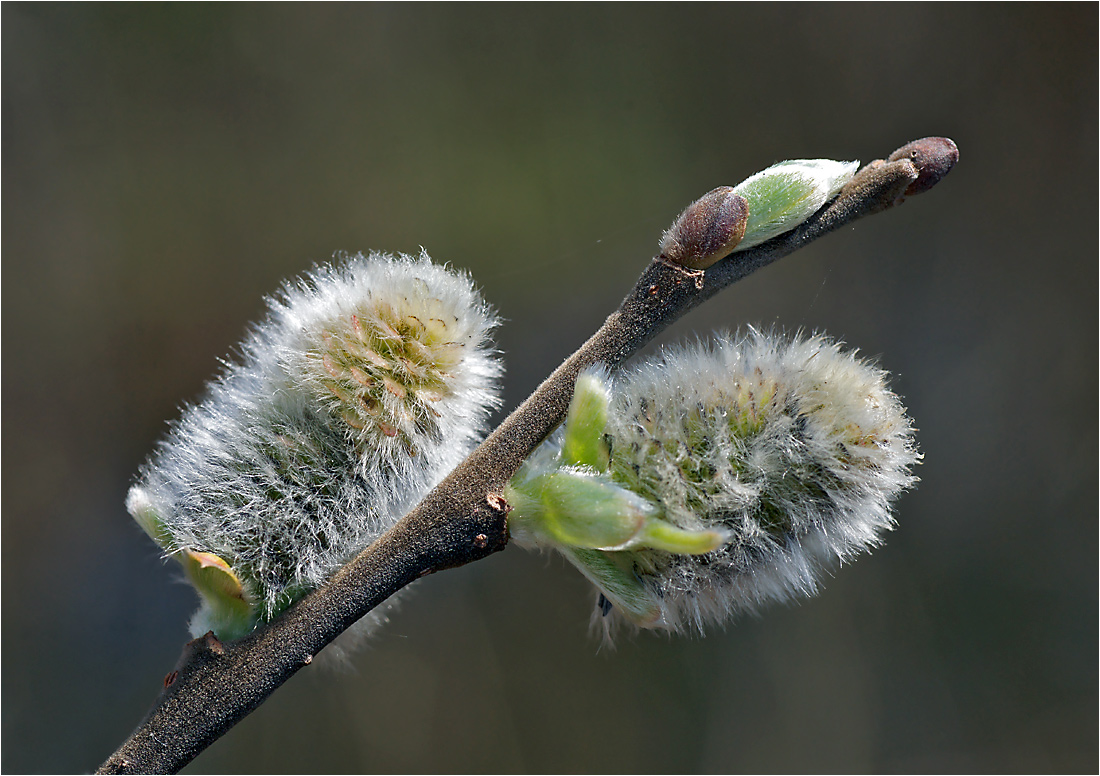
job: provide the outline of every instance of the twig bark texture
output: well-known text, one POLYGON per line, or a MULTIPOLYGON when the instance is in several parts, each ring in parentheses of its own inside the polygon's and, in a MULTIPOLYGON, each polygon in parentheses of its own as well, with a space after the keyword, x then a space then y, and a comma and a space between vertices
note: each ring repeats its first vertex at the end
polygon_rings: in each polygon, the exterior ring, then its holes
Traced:
POLYGON ((499 495, 505 483, 540 442, 563 420, 579 371, 600 361, 614 370, 678 318, 742 277, 865 215, 885 210, 931 186, 947 173, 958 154, 952 142, 939 138, 929 138, 903 146, 885 161, 878 160, 864 167, 831 203, 794 230, 756 247, 734 254, 706 270, 689 270, 659 257, 649 264, 628 296, 598 331, 546 379, 476 450, 406 516, 319 589, 310 594, 275 621, 239 641, 223 645, 211 633, 188 643, 150 712, 126 742, 99 768, 100 773, 175 773, 250 712, 355 621, 419 576, 476 561, 504 548, 508 540, 507 505, 499 495))

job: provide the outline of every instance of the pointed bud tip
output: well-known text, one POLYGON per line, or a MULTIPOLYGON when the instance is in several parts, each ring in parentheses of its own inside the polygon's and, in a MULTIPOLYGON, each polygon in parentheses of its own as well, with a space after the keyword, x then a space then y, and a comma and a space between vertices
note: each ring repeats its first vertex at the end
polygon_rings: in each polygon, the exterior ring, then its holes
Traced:
POLYGON ((944 137, 927 137, 909 143, 898 149, 889 156, 888 161, 910 160, 916 168, 918 173, 917 179, 911 183, 905 191, 905 195, 915 195, 930 189, 949 173, 958 160, 959 154, 957 146, 951 139, 944 137))
POLYGON ((734 193, 732 187, 722 186, 709 192, 687 207, 663 236, 661 244, 661 255, 668 260, 690 269, 702 270, 708 268, 731 253, 744 236, 748 215, 748 203, 745 198, 734 193))

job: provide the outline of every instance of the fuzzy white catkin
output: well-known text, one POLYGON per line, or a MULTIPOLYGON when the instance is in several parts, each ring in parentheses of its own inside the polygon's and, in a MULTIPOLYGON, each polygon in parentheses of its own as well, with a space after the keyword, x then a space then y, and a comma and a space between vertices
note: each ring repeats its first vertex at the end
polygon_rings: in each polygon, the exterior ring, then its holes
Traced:
MULTIPOLYGON (((824 336, 793 337, 751 330, 742 337, 721 336, 712 342, 675 348, 613 379, 604 438, 610 450, 609 473, 614 482, 658 506, 665 521, 688 531, 721 530, 729 540, 717 549, 698 556, 642 547, 604 553, 630 577, 637 580, 657 617, 644 626, 672 631, 698 631, 769 602, 815 593, 820 570, 880 544, 882 534, 894 526, 889 503, 917 480, 909 471, 919 460, 911 424, 898 397, 887 388, 887 374, 824 336)), ((621 625, 636 623, 601 595, 592 623, 608 637, 621 625)), ((560 433, 531 461, 552 467, 560 433)))
MULTIPOLYGON (((432 263, 423 251, 419 258, 371 253, 317 268, 268 300, 269 316, 251 330, 236 361, 227 364, 199 404, 187 408, 143 469, 127 500, 128 509, 169 555, 184 550, 215 554, 226 561, 238 578, 259 619, 269 619, 310 589, 315 588, 394 523, 466 455, 483 433, 488 413, 499 404, 498 381, 503 369, 489 341, 497 320, 467 275, 432 263)), ((197 637, 212 624, 205 606, 191 623, 197 637)))
POLYGON ((660 600, 663 626, 672 629, 721 621, 766 602, 815 592, 818 569, 834 561, 843 561, 880 543, 882 533, 893 526, 889 501, 916 481, 909 470, 918 460, 910 422, 899 399, 886 386, 886 374, 821 336, 790 339, 754 331, 740 339, 722 337, 710 345, 670 350, 616 382, 607 431, 611 444, 611 469, 615 478, 662 505, 665 519, 683 528, 726 527, 734 538, 705 556, 674 555, 654 550, 638 552, 635 562, 641 578, 660 600))

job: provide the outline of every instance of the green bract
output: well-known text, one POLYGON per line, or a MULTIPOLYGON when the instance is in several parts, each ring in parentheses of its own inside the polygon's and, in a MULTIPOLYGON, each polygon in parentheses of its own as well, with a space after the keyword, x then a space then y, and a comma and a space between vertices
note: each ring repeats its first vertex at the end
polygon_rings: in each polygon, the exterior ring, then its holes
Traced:
POLYGON ((647 548, 678 554, 703 554, 718 548, 728 536, 723 529, 685 530, 663 519, 661 506, 618 483, 609 471, 609 449, 604 437, 611 399, 608 384, 602 375, 588 371, 578 378, 559 447, 548 455, 533 457, 505 487, 505 497, 512 509, 508 520, 512 536, 522 544, 556 547, 603 591, 603 595, 636 622, 651 623, 656 612, 649 596, 629 567, 617 561, 616 551, 647 548))

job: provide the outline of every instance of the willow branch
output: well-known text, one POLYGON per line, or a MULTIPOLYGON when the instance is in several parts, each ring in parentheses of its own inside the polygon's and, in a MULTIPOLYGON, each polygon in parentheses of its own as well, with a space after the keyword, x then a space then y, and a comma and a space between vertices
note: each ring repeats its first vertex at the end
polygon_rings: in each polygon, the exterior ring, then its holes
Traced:
POLYGON ((417 577, 478 560, 504 548, 508 540, 507 506, 500 494, 504 485, 539 443, 563 420, 578 372, 599 361, 614 370, 674 321, 737 280, 861 217, 893 207, 909 195, 928 189, 949 170, 956 152, 950 141, 928 139, 903 146, 886 161, 878 160, 864 167, 831 203, 794 230, 761 245, 735 253, 706 270, 690 270, 659 257, 651 262, 620 306, 588 341, 556 369, 475 451, 413 509, 330 580, 271 623, 239 641, 223 644, 211 633, 188 643, 150 712, 127 741, 101 766, 99 773, 176 772, 255 708, 349 626, 417 577))

